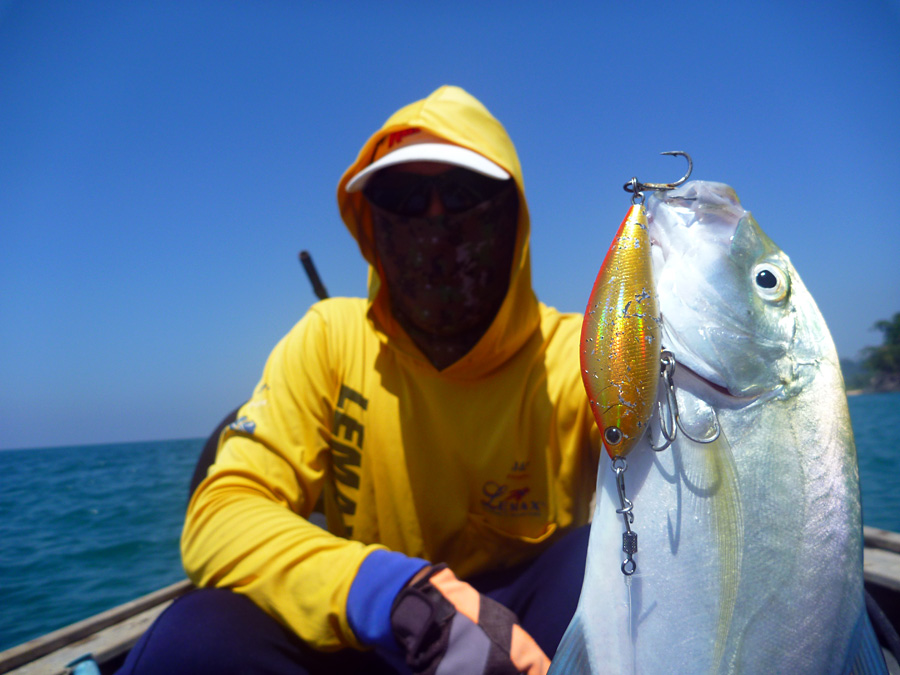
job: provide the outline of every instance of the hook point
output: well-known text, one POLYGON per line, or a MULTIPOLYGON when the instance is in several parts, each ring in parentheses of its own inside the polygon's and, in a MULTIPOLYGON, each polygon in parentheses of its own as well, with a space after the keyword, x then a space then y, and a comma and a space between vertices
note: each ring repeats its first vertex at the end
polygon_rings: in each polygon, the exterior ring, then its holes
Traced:
POLYGON ((665 151, 660 153, 662 155, 681 156, 685 157, 688 162, 688 168, 686 174, 677 180, 671 183, 644 183, 640 182, 635 178, 625 184, 624 189, 628 192, 632 193, 636 198, 638 194, 644 190, 670 190, 683 184, 691 176, 693 165, 692 159, 688 153, 683 151, 665 151))

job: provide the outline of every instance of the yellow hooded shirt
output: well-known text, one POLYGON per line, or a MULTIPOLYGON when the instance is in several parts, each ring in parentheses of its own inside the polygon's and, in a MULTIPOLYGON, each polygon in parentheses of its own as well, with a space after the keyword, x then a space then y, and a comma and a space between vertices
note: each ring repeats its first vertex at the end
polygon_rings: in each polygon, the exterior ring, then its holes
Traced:
POLYGON ((318 302, 273 350, 251 400, 240 409, 237 421, 222 434, 217 458, 189 504, 182 540, 183 565, 194 584, 227 588, 246 595, 316 649, 361 648, 347 620, 348 591, 363 560, 375 550, 386 549, 437 563, 445 561, 460 578, 521 563, 536 556, 565 531, 588 522, 600 445, 580 376, 578 350, 581 316, 561 313, 538 302, 531 286, 529 243, 530 223, 517 154, 503 127, 480 102, 461 89, 447 86, 397 112, 371 137, 338 185, 340 214, 370 265, 368 299, 336 298, 318 302), (386 152, 392 135, 416 128, 481 154, 509 172, 517 184, 519 200, 518 232, 508 292, 492 325, 467 355, 439 372, 422 354, 391 315, 389 295, 380 278, 372 242, 372 221, 364 196, 344 189, 351 178, 386 152), (320 496, 324 499, 328 532, 306 521, 320 496))

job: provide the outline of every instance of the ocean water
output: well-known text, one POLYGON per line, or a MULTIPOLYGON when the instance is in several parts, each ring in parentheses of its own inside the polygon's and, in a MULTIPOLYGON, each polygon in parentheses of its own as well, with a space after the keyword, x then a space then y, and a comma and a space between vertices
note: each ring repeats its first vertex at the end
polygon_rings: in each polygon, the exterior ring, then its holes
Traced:
MULTIPOLYGON (((9 451, 0 452, 0 651, 184 579, 178 543, 189 483, 203 439, 9 451)), ((900 393, 853 396, 849 400, 859 456, 864 524, 900 532, 900 393)))
POLYGON ((848 397, 848 401, 857 449, 860 473, 864 525, 900 532, 900 392, 893 393, 869 394, 848 397))
POLYGON ((0 651, 106 610, 185 578, 180 561, 179 540, 190 480, 204 441, 199 439, 109 445, 0 451, 0 651))

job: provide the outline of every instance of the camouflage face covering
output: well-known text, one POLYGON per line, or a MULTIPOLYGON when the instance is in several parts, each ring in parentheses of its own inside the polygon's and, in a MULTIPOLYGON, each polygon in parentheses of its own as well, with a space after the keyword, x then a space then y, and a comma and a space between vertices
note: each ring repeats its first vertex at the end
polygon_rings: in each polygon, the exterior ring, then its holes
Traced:
POLYGON ((512 181, 510 187, 491 199, 461 214, 411 217, 399 216, 372 205, 375 247, 389 291, 394 314, 405 327, 411 326, 429 335, 450 336, 478 330, 483 333, 498 311, 507 291, 517 228, 517 197, 512 181))

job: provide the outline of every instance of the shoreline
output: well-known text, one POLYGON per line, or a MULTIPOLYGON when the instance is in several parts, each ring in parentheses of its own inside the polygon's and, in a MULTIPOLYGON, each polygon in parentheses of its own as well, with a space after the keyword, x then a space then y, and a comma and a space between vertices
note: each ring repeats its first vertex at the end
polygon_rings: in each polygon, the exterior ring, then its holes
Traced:
POLYGON ((846 396, 853 396, 869 394, 897 393, 900 389, 851 389, 846 391, 846 396))

